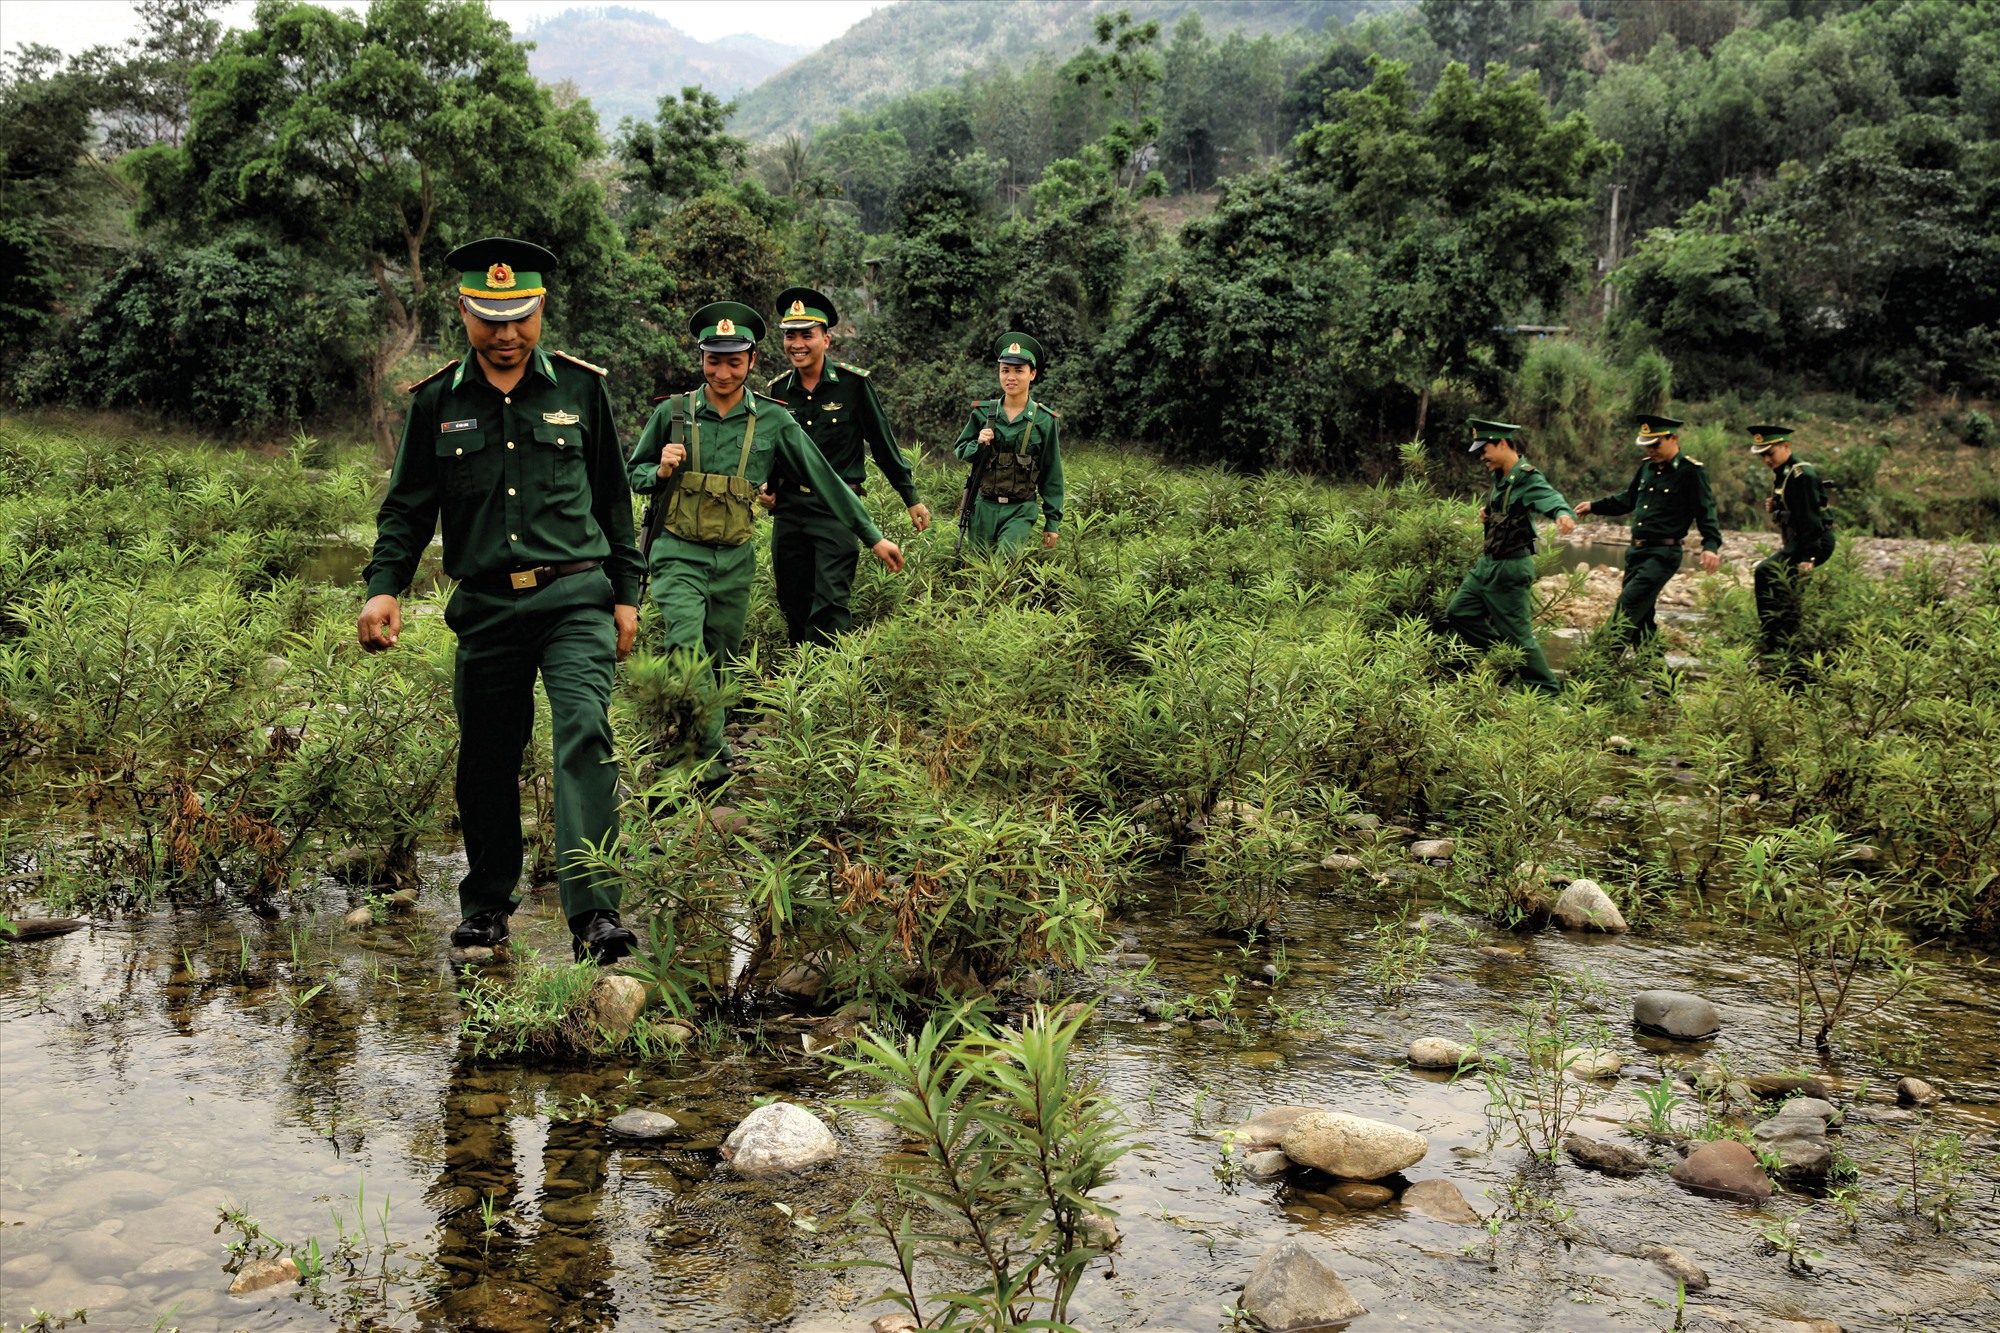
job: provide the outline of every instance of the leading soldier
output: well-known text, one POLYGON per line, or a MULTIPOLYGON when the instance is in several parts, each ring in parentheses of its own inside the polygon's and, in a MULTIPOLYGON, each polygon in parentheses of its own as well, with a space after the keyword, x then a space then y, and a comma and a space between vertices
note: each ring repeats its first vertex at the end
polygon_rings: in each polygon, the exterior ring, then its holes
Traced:
MULTIPOLYGON (((700 389, 661 398, 634 451, 626 473, 633 490, 653 495, 663 529, 650 536, 647 558, 651 594, 663 618, 667 649, 705 654, 718 681, 741 651, 755 567, 754 498, 774 476, 794 477, 823 497, 834 516, 891 570, 901 571, 904 559, 779 400, 745 391, 765 328, 761 314, 739 302, 713 302, 689 318, 704 382, 700 389)), ((729 779, 723 739, 724 713, 719 705, 705 709, 695 740, 703 787, 713 791, 729 779)))
POLYGON ((1624 491, 1576 506, 1577 515, 1634 516, 1616 615, 1621 643, 1632 647, 1657 636, 1656 601, 1661 590, 1681 566, 1683 540, 1691 524, 1699 527, 1703 549, 1700 561, 1703 572, 1714 573, 1719 568, 1722 539, 1712 489, 1704 465, 1681 452, 1677 433, 1682 421, 1655 415, 1639 416, 1637 443, 1645 457, 1624 491))
POLYGON ((551 708, 558 886, 576 957, 614 963, 632 949, 635 937, 619 922, 619 886, 575 864, 585 846, 607 844, 617 830, 617 781, 608 711, 616 661, 629 654, 635 633, 641 568, 633 537, 630 499, 602 368, 539 347, 552 254, 538 245, 492 237, 460 247, 445 258, 460 273, 459 307, 471 351, 416 385, 365 576, 369 597, 356 623, 359 642, 371 652, 394 647, 401 629, 399 600, 442 518, 444 571, 458 582, 444 616, 458 638, 452 695, 460 732, 455 793, 469 866, 458 890, 463 919, 450 937, 454 947, 497 947, 506 941, 523 859, 519 775, 534 719, 533 689, 538 671, 551 708))
POLYGON ((1810 464, 1795 458, 1790 440, 1792 429, 1781 425, 1752 425, 1752 451, 1772 473, 1772 494, 1764 504, 1781 534, 1781 548, 1754 567, 1753 582, 1762 646, 1766 653, 1782 652, 1799 628, 1801 579, 1832 556, 1836 540, 1826 509, 1826 484, 1810 464))
POLYGON ((1469 451, 1480 453, 1482 462, 1494 475, 1491 493, 1479 513, 1484 528, 1482 554, 1447 605, 1446 617, 1453 632, 1481 651, 1497 643, 1513 644, 1525 654, 1517 679, 1526 688, 1551 695, 1561 690, 1532 629, 1531 593, 1534 581, 1535 515, 1554 516, 1560 533, 1567 534, 1576 527, 1573 510, 1544 474, 1521 458, 1514 440, 1522 426, 1472 418, 1469 451))
POLYGON ((1065 494, 1058 413, 1029 397, 1042 351, 1036 339, 1022 333, 1007 333, 997 341, 995 354, 1002 393, 1000 399, 977 402, 954 447, 955 456, 973 463, 960 511, 962 533, 972 550, 1014 554, 1034 539, 1037 500, 1042 521, 1041 545, 1045 549, 1056 547, 1065 494))
MULTIPOLYGON (((918 498, 909 462, 902 454, 866 370, 828 357, 837 312, 832 301, 814 289, 794 286, 779 295, 776 306, 784 349, 792 366, 770 381, 770 396, 783 402, 843 483, 857 496, 864 495, 866 460, 869 455, 907 509, 917 533, 929 528, 931 513, 918 498)), ((825 643, 851 627, 850 597, 860 552, 850 526, 805 479, 780 474, 759 499, 773 506, 771 557, 775 588, 791 644, 825 643)))

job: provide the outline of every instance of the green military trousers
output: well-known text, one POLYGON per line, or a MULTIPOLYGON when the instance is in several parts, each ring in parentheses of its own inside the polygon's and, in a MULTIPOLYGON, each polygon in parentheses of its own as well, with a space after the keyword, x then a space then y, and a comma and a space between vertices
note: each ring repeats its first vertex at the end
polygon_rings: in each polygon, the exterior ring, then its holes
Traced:
MULTIPOLYGON (((730 665, 741 653, 756 564, 757 542, 753 539, 733 547, 703 545, 663 534, 654 541, 649 558, 650 594, 663 619, 667 651, 682 650, 700 654, 709 662, 718 685, 730 665)), ((723 747, 724 710, 719 703, 707 710, 694 737, 696 758, 707 762, 709 778, 718 778, 724 774, 718 759, 723 747)))
POLYGON ((1040 502, 1033 498, 1003 505, 976 494, 968 534, 968 546, 975 551, 998 551, 1003 554, 1013 554, 1034 541, 1040 502))
POLYGON ((458 890, 462 915, 513 910, 524 856, 519 797, 522 756, 534 729, 534 682, 539 672, 551 710, 554 763, 555 843, 561 904, 566 918, 593 909, 617 909, 621 897, 616 882, 574 864, 583 847, 607 844, 617 831, 617 779, 608 709, 617 658, 612 584, 602 571, 592 569, 523 595, 456 590, 445 618, 458 637, 452 696, 460 733, 455 795, 469 866, 458 890))
POLYGON ((1481 651, 1497 643, 1511 644, 1523 650, 1524 658, 1517 679, 1523 687, 1550 694, 1558 692, 1561 686, 1547 662, 1532 627, 1531 592, 1534 580, 1534 562, 1531 555, 1499 560, 1482 555, 1456 591, 1445 610, 1451 631, 1481 651))
POLYGON ((1768 653, 1777 653, 1786 649, 1799 630, 1801 617, 1800 602, 1804 577, 1798 571, 1799 557, 1782 550, 1757 564, 1753 571, 1753 584, 1762 650, 1768 653))
POLYGON ((1658 547, 1633 547, 1627 551, 1620 595, 1614 612, 1623 621, 1620 642, 1630 647, 1657 635, 1656 602, 1661 590, 1680 568, 1684 551, 1679 544, 1658 547))
POLYGON ((776 510, 771 541, 771 560, 777 599, 785 619, 789 644, 824 643, 852 628, 851 595, 860 556, 860 542, 844 522, 825 510, 805 505, 787 496, 776 510))

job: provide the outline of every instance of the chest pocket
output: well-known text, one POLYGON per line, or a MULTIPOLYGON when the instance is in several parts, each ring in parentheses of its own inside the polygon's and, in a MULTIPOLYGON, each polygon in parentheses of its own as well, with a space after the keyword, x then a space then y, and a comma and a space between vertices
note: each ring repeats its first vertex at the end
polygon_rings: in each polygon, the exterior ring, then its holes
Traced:
MULTIPOLYGON (((754 533, 754 487, 745 476, 751 456, 757 420, 753 410, 749 413, 734 474, 702 471, 703 459, 699 422, 692 418, 693 394, 689 393, 688 455, 683 467, 676 471, 672 487, 666 495, 665 530, 683 540, 712 546, 733 547, 746 543, 754 533)), ((681 419, 677 414, 670 424, 670 440, 674 441, 681 419)))
POLYGON ((483 455, 487 441, 486 432, 482 428, 456 431, 440 431, 436 439, 435 450, 443 493, 446 498, 460 499, 482 494, 490 485, 486 460, 483 455))

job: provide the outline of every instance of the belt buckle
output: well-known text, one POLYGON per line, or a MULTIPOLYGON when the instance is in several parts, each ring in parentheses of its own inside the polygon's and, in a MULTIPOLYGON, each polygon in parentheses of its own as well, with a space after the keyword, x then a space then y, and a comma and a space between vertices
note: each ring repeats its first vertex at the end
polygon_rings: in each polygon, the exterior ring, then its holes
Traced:
POLYGON ((511 587, 515 590, 527 590, 537 588, 539 584, 539 569, 512 571, 509 576, 511 587))

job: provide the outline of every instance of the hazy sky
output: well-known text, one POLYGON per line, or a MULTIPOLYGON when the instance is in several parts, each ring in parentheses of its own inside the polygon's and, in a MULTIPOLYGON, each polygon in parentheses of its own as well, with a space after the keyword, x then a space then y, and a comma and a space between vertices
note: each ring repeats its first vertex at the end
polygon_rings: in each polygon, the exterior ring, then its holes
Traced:
MULTIPOLYGON (((613 0, 618 6, 656 13, 690 36, 705 41, 744 32, 790 45, 816 47, 834 38, 889 0, 678 0, 613 0)), ((126 0, 0 0, 0 48, 9 49, 28 41, 53 46, 68 54, 99 44, 115 44, 138 34, 135 7, 126 0)), ((489 0, 489 7, 519 32, 537 19, 572 9, 606 7, 605 0, 489 0)), ((225 24, 244 26, 255 8, 251 0, 233 0, 222 8, 225 24)), ((365 9, 364 0, 312 0, 333 7, 365 9)))

